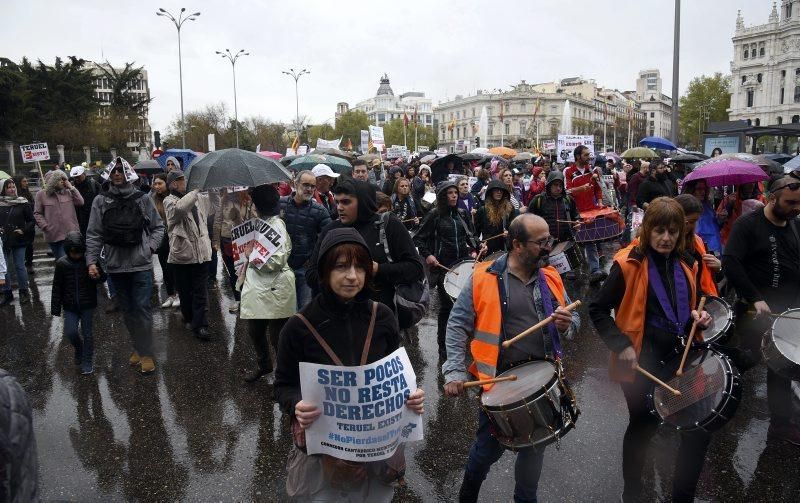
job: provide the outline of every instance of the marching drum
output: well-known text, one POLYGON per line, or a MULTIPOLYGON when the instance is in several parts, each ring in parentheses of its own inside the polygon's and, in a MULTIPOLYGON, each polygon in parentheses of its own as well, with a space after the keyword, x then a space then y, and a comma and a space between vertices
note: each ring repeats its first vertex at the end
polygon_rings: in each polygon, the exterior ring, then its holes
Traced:
POLYGON ((796 308, 787 310, 774 320, 771 329, 767 334, 762 345, 762 353, 767 364, 773 371, 787 378, 794 380, 800 380, 800 309, 796 308))
POLYGON ((471 279, 475 263, 475 260, 464 260, 456 264, 446 272, 444 280, 444 288, 446 292, 454 302, 458 298, 459 294, 471 279))
POLYGON ((573 241, 565 241, 555 245, 550 253, 548 257, 548 263, 552 266, 561 274, 572 271, 579 271, 582 261, 581 252, 578 246, 573 241))
POLYGON ((651 411, 667 423, 682 431, 701 430, 709 432, 719 429, 729 421, 738 408, 742 393, 739 372, 727 357, 715 349, 709 347, 700 349, 690 349, 684 368, 684 373, 680 376, 675 376, 683 355, 679 355, 666 364, 665 372, 673 378, 664 381, 670 386, 680 391, 681 395, 675 395, 661 386, 656 386, 648 398, 651 405, 651 411))
POLYGON ((487 256, 480 261, 485 262, 492 262, 498 259, 499 258, 503 255, 507 253, 506 251, 497 251, 487 256))
POLYGON ((515 375, 517 380, 494 383, 490 389, 481 393, 481 405, 493 425, 493 433, 499 442, 506 447, 516 449, 534 446, 543 446, 557 441, 573 428, 579 414, 574 394, 569 386, 559 374, 559 368, 555 363, 545 360, 538 360, 525 363, 508 370, 499 376, 515 375))
POLYGON ((712 317, 713 323, 711 326, 703 331, 703 343, 717 343, 724 342, 728 337, 734 325, 734 312, 730 305, 722 298, 714 296, 708 296, 704 308, 712 317))
POLYGON ((580 244, 589 243, 596 243, 613 240, 620 237, 624 231, 625 225, 620 213, 612 208, 601 208, 581 213, 581 223, 576 227, 575 234, 575 241, 580 244))

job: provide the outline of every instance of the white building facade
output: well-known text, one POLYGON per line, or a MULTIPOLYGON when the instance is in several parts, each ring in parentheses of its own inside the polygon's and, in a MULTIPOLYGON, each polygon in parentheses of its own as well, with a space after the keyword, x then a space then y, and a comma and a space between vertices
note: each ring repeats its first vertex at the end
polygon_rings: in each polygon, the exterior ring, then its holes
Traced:
MULTIPOLYGON (((405 112, 410 122, 415 109, 418 117, 418 123, 423 126, 433 127, 433 107, 431 98, 426 98, 424 92, 411 91, 396 96, 391 87, 388 75, 384 74, 380 81, 378 91, 374 97, 358 102, 352 109, 362 111, 367 114, 371 124, 381 126, 395 119, 402 119, 405 112)), ((340 101, 337 105, 337 117, 350 110, 348 104, 340 101)))
POLYGON ((746 27, 740 11, 737 17, 735 33, 732 38, 734 55, 731 65, 731 93, 729 113, 729 120, 746 120, 750 125, 759 126, 793 123, 800 123, 800 0, 781 0, 780 13, 774 2, 766 24, 746 27))
POLYGON ((672 131, 671 127, 672 99, 662 93, 662 81, 659 69, 640 70, 636 83, 635 99, 638 103, 645 120, 645 136, 657 136, 669 139, 672 131))

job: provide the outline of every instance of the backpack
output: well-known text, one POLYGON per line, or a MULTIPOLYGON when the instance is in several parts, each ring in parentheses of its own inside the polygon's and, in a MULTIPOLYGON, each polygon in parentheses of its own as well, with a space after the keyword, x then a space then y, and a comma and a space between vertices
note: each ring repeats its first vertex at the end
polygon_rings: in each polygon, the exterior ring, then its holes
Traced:
POLYGON ((138 200, 146 194, 137 190, 132 196, 126 198, 107 195, 111 200, 102 216, 103 240, 105 244, 122 247, 132 247, 140 245, 142 241, 142 232, 145 226, 145 219, 140 206, 138 200))
MULTIPOLYGON (((412 283, 402 283, 395 285, 395 293, 394 300, 397 311, 398 324, 400 329, 410 328, 419 322, 426 313, 428 309, 430 301, 429 289, 427 279, 423 274, 423 278, 412 283)), ((379 228, 379 239, 382 244, 388 261, 393 262, 390 251, 385 229, 390 213, 387 212, 380 215, 380 218, 377 224, 379 228)))

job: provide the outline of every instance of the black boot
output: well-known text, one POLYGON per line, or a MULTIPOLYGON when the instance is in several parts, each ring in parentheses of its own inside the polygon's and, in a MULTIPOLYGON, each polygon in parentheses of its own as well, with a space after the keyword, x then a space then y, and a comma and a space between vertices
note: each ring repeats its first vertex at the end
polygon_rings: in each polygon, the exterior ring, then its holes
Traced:
POLYGON ((458 499, 459 503, 477 503, 481 485, 483 481, 474 479, 465 473, 464 478, 459 493, 458 499))
POLYGON ((14 299, 13 294, 11 291, 5 291, 3 295, 0 299, 0 306, 4 306, 9 304, 14 301, 12 300, 14 299))
POLYGON ((268 375, 273 370, 271 369, 259 367, 254 371, 247 375, 244 379, 245 383, 252 383, 258 380, 262 377, 268 375))

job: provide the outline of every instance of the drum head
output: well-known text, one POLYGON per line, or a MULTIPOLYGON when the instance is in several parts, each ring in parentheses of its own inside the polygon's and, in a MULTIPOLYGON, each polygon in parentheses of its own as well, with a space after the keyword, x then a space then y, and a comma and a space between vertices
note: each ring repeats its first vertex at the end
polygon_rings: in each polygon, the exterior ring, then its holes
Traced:
POLYGON ((726 386, 726 373, 729 368, 726 364, 725 357, 712 350, 706 349, 694 349, 689 352, 682 377, 675 376, 682 355, 673 360, 667 369, 672 378, 668 380, 664 379, 670 386, 679 390, 681 395, 676 396, 661 386, 656 385, 653 394, 654 407, 659 416, 666 422, 680 428, 689 429, 711 417, 724 401, 726 386))
MULTIPOLYGON (((776 349, 785 357, 796 365, 800 365, 800 320, 796 319, 782 318, 776 318, 772 326, 772 338, 776 349)), ((800 318, 800 309, 790 309, 781 314, 795 318, 800 318)))
POLYGON ((483 260, 482 258, 482 262, 492 262, 496 260, 506 253, 505 251, 498 251, 486 256, 483 260))
POLYGON ((473 260, 467 260, 458 263, 451 268, 451 271, 447 271, 444 280, 444 288, 448 295, 453 299, 457 299, 460 293, 471 279, 475 261, 473 260))
POLYGON ((733 323, 733 312, 730 305, 723 299, 713 296, 708 296, 704 309, 710 314, 713 319, 713 323, 711 327, 703 331, 703 335, 704 341, 708 343, 718 341, 726 337, 733 323))
POLYGON ((555 377, 556 369, 555 365, 547 361, 533 361, 515 367, 503 373, 498 377, 514 375, 518 378, 514 381, 505 381, 496 383, 487 391, 481 395, 482 404, 486 407, 494 407, 499 408, 512 405, 524 399, 540 395, 544 387, 555 377))

